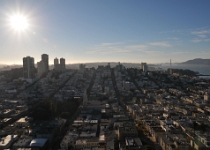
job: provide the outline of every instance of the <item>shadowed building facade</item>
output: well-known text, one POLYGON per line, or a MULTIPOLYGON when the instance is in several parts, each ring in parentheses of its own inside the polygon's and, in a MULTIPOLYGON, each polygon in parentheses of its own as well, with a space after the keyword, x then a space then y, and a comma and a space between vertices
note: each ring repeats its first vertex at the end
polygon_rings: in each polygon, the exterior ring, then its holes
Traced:
POLYGON ((41 59, 41 61, 39 62, 37 62, 38 76, 41 76, 45 73, 49 71, 49 58, 47 54, 42 54, 41 59))
POLYGON ((60 58, 60 65, 59 63, 59 59, 57 58, 55 58, 54 61, 54 69, 57 71, 65 71, 66 70, 65 59, 64 58, 60 58))
POLYGON ((42 56, 41 56, 43 63, 44 61, 45 70, 46 72, 49 71, 49 56, 46 54, 42 54, 42 56))
POLYGON ((34 58, 29 56, 25 57, 23 59, 23 77, 28 79, 32 79, 35 78, 35 71, 34 62, 34 58))

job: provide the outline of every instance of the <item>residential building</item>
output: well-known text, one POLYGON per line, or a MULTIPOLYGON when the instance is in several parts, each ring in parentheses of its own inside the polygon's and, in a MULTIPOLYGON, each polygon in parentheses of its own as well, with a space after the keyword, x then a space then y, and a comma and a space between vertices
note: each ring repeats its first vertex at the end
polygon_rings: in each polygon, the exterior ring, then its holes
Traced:
POLYGON ((131 86, 130 82, 123 82, 123 86, 124 90, 129 91, 131 86))
POLYGON ((39 77, 43 75, 43 72, 44 74, 46 70, 45 66, 46 68, 44 61, 39 61, 41 62, 37 62, 37 74, 39 77))
POLYGON ((209 101, 210 99, 210 93, 206 92, 204 95, 204 99, 205 101, 209 101))
POLYGON ((47 54, 42 54, 41 58, 42 56, 42 59, 43 63, 44 61, 45 71, 49 71, 49 58, 47 54))
POLYGON ((142 68, 143 72, 147 72, 148 70, 148 68, 147 63, 142 62, 140 68, 141 70, 142 68))
POLYGON ((10 147, 18 138, 18 136, 16 135, 7 135, 7 136, 0 139, 0 149, 5 149, 10 147))
POLYGON ((25 57, 23 59, 23 77, 27 79, 33 79, 35 76, 35 71, 34 62, 34 58, 29 56, 25 57))
POLYGON ((60 65, 59 67, 59 62, 58 58, 55 58, 54 61, 54 69, 57 71, 59 71, 60 65))
POLYGON ((65 71, 66 70, 65 59, 64 58, 60 58, 60 65, 59 62, 58 58, 55 58, 54 61, 54 69, 57 71, 65 71))
POLYGON ((80 72, 84 72, 84 70, 86 66, 85 64, 80 64, 79 66, 79 70, 80 72))
POLYGON ((65 59, 64 58, 60 58, 60 67, 61 71, 65 71, 66 70, 65 59))
POLYGON ((126 137, 138 137, 138 133, 134 124, 130 122, 123 122, 122 127, 121 125, 118 129, 118 134, 117 132, 118 136, 118 140, 122 141, 125 140, 126 137))

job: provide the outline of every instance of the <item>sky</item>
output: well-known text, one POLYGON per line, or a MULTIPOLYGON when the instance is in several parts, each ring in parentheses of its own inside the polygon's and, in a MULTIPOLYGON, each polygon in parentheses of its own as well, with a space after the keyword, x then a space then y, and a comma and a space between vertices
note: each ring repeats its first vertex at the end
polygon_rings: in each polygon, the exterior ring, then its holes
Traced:
POLYGON ((142 62, 153 63, 165 63, 170 61, 175 62, 181 62, 196 58, 210 58, 210 0, 114 0, 24 0, 0 0, 0 64, 22 64, 22 58, 26 56, 34 57, 35 62, 41 61, 41 54, 48 54, 51 65, 55 57, 59 58, 64 57, 67 64, 93 62, 127 62, 138 63, 142 62), (10 18, 15 15, 24 16, 27 20, 28 24, 28 28, 22 31, 16 30, 11 27, 10 18))

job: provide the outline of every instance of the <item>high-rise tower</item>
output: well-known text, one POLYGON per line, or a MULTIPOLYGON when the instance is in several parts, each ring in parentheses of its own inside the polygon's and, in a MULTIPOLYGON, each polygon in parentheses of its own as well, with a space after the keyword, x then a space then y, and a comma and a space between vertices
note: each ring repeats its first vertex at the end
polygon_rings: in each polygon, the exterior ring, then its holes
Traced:
POLYGON ((80 72, 84 72, 86 65, 84 64, 80 64, 79 66, 79 70, 80 72))
POLYGON ((60 58, 60 67, 61 71, 65 71, 66 69, 65 63, 65 59, 64 58, 60 58))
POLYGON ((64 58, 60 58, 60 65, 59 63, 59 59, 57 58, 55 58, 54 61, 54 70, 59 71, 65 71, 66 69, 65 63, 65 59, 64 58))
POLYGON ((49 71, 49 62, 48 55, 46 54, 42 54, 41 57, 41 61, 39 62, 37 62, 37 75, 40 77, 41 76, 45 73, 49 71))
POLYGON ((41 62, 37 62, 37 74, 40 78, 46 71, 46 67, 44 61, 39 61, 41 62))
POLYGON ((60 66, 59 68, 60 64, 59 66, 59 62, 58 58, 55 58, 54 61, 54 69, 57 71, 59 71, 60 66))
POLYGON ((23 59, 23 77, 29 79, 33 79, 35 76, 35 71, 34 62, 34 58, 29 56, 25 57, 23 59))
POLYGON ((143 72, 147 72, 148 70, 148 68, 147 63, 142 62, 140 68, 141 70, 142 68, 143 72))
POLYGON ((41 58, 44 63, 45 68, 45 72, 49 71, 49 58, 47 54, 42 54, 41 58))

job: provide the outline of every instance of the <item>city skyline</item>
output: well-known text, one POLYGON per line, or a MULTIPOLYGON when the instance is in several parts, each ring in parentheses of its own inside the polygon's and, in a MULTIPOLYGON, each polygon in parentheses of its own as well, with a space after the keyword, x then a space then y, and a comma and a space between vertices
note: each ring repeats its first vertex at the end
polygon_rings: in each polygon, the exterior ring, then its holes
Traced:
MULTIPOLYGON (((47 0, 39 2, 33 1, 10 1, 2 0, 0 3, 0 26, 1 32, 0 39, 1 47, 0 64, 22 64, 22 58, 26 56, 34 57, 36 63, 40 60, 40 54, 49 54, 49 64, 53 64, 54 58, 66 57, 66 64, 96 62, 128 62, 139 63, 143 62, 152 63, 160 63, 169 62, 170 58, 174 62, 182 62, 190 59, 199 58, 209 58, 210 54, 209 50, 210 42, 210 20, 209 11, 210 2, 206 0, 200 1, 191 0, 183 1, 178 0, 168 1, 134 1, 130 2, 124 0, 120 2, 114 1, 66 1, 60 2, 47 0), (21 16, 26 18, 27 22, 11 27, 10 18, 15 15, 19 15, 19 19, 23 19, 21 16)), ((13 21, 13 25, 18 23, 13 21)))

